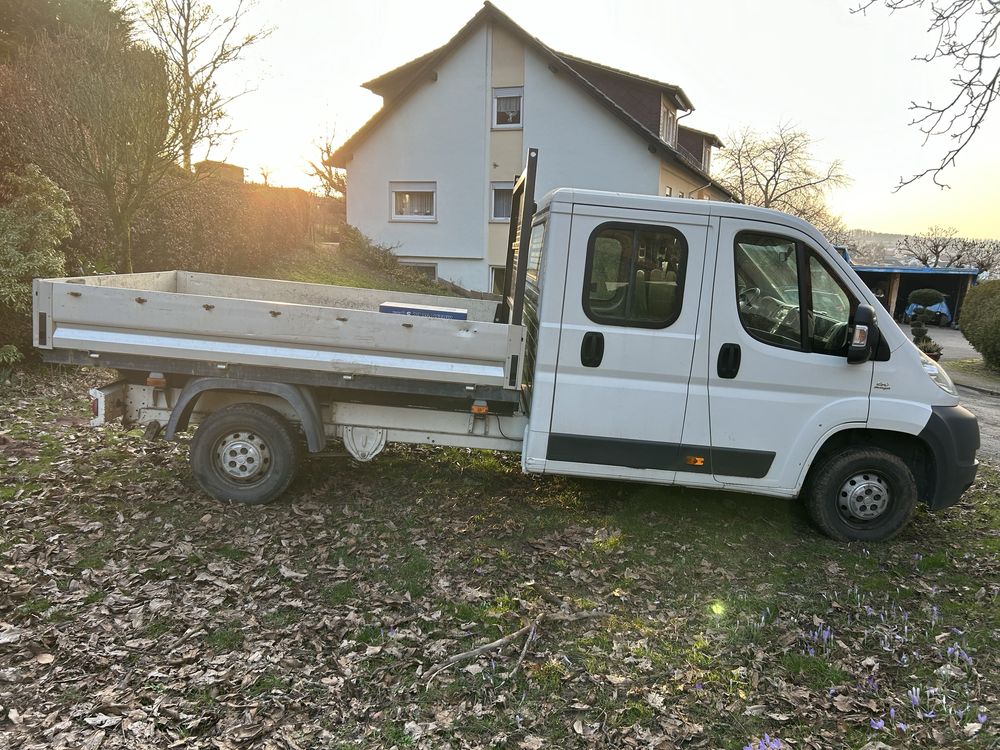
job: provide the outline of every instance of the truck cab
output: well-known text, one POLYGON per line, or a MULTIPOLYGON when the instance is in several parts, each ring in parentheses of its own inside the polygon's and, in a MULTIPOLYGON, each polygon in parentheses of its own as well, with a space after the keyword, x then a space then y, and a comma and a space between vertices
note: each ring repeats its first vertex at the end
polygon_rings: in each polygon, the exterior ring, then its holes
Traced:
POLYGON ((809 223, 779 212, 735 204, 559 188, 540 199, 533 217, 526 277, 526 296, 541 301, 526 326, 538 342, 528 394, 530 419, 522 454, 525 471, 716 488, 788 497, 804 494, 814 518, 825 532, 840 539, 885 539, 904 525, 917 498, 938 509, 955 503, 975 478, 979 428, 942 368, 917 350, 891 319, 874 314, 882 307, 845 260, 809 223))

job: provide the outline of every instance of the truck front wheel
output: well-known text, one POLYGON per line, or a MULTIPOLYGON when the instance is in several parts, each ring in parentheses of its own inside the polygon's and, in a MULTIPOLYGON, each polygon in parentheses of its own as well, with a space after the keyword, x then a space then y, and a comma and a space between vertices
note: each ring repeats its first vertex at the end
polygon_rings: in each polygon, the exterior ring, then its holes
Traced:
POLYGON ((281 495, 293 481, 299 465, 301 451, 299 441, 291 426, 277 411, 257 404, 238 404, 215 411, 200 424, 191 443, 189 461, 196 480, 207 493, 219 500, 247 504, 261 504, 269 502, 281 495))
POLYGON ((911 468, 898 456, 883 449, 873 448, 854 448, 833 454, 814 466, 805 490, 804 498, 812 520, 828 536, 841 541, 883 541, 895 536, 909 521, 915 509, 917 494, 916 484, 911 468))

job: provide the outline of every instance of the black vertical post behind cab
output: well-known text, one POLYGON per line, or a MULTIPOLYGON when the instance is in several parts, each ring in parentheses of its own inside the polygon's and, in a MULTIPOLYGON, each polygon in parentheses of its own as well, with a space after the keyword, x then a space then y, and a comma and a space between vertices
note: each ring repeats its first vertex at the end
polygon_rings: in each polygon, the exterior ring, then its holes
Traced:
POLYGON ((523 315, 528 252, 530 243, 532 227, 531 222, 536 209, 534 197, 537 162, 539 153, 537 148, 529 148, 524 171, 516 180, 512 193, 512 206, 508 236, 503 295, 495 314, 494 322, 521 326, 523 315))

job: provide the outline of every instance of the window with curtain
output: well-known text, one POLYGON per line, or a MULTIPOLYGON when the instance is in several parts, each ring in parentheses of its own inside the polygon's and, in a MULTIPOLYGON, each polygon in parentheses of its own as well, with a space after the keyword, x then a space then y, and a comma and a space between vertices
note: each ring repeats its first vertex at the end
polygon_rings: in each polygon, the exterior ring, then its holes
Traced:
POLYGON ((507 220, 511 217, 512 209, 512 199, 513 187, 512 183, 492 183, 492 211, 491 218, 494 220, 507 220))
POLYGON ((404 221, 436 221, 436 183, 432 182, 390 182, 392 219, 404 221))
POLYGON ((523 88, 518 86, 511 88, 497 88, 493 90, 494 96, 494 118, 493 127, 498 128, 520 128, 522 124, 522 110, 523 88))

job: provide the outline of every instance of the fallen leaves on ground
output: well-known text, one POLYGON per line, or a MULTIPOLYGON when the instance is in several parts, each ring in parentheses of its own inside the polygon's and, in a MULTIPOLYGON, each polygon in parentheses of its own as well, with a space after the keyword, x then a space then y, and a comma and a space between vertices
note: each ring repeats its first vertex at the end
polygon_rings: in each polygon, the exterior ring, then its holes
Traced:
POLYGON ((198 491, 186 466, 185 445, 143 441, 140 431, 86 427, 86 386, 108 381, 108 372, 32 370, 0 393, 0 746, 35 748, 601 747, 742 748, 780 737, 786 748, 995 747, 998 710, 998 490, 996 473, 985 469, 971 500, 941 515, 922 513, 900 540, 882 546, 840 545, 815 535, 794 504, 765 498, 521 475, 516 458, 449 449, 393 448, 371 465, 359 465, 341 456, 313 456, 285 499, 268 507, 221 506, 198 491), (524 636, 424 680, 430 667, 524 628, 545 613, 593 612, 609 616, 571 622, 544 618, 524 636))

